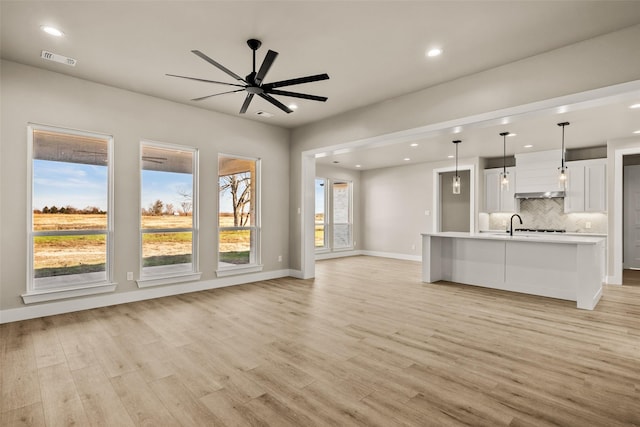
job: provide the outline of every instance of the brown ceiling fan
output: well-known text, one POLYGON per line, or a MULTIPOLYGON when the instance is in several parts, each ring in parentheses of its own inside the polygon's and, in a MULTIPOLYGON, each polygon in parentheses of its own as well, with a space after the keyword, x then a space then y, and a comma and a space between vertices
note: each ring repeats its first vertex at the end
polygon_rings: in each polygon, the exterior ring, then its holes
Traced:
POLYGON ((269 49, 260 68, 256 73, 256 51, 262 45, 261 41, 254 39, 250 39, 246 42, 253 52, 253 71, 244 78, 241 77, 198 50, 190 51, 242 83, 229 83, 198 78, 168 74, 167 76, 175 77, 204 82, 237 87, 233 90, 192 99, 192 101, 200 101, 212 97, 232 93, 246 91, 247 94, 239 113, 245 114, 254 96, 259 96, 287 113, 294 112, 271 95, 279 95, 324 102, 329 98, 320 96, 281 90, 277 88, 330 79, 326 73, 268 83, 264 83, 265 78, 279 53, 269 49))

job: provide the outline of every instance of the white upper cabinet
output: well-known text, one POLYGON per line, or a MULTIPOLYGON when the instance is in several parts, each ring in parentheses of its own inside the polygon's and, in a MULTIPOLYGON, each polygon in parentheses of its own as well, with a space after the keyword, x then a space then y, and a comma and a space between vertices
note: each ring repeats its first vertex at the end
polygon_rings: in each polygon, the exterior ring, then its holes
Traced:
POLYGON ((509 175, 509 190, 502 190, 500 183, 500 175, 503 169, 501 168, 484 170, 485 194, 485 213, 506 212, 517 212, 517 202, 514 197, 516 185, 516 167, 508 167, 507 171, 509 175))
POLYGON ((566 162, 568 175, 566 190, 566 196, 564 202, 564 209, 566 213, 575 212, 606 212, 607 208, 606 203, 606 159, 588 160, 566 162))

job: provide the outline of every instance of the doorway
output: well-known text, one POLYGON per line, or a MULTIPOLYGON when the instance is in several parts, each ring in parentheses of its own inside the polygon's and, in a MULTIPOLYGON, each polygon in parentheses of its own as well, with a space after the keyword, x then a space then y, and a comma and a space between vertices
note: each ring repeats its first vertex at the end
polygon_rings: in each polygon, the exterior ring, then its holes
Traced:
POLYGON ((623 269, 640 270, 640 155, 623 156, 623 231, 622 235, 623 253, 623 269))
POLYGON ((452 190, 452 182, 456 172, 442 172, 439 174, 440 178, 440 231, 445 232, 470 232, 470 208, 471 204, 470 195, 470 170, 457 171, 460 178, 460 190, 459 194, 454 194, 452 190))

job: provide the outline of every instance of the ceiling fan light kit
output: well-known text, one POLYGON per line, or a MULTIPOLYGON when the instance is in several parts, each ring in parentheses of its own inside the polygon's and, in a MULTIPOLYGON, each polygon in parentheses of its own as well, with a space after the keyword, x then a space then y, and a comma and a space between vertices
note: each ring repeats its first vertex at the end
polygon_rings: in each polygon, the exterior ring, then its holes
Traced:
POLYGON ((259 69, 256 73, 256 52, 262 44, 260 40, 250 39, 246 42, 253 53, 253 71, 244 78, 225 67, 198 50, 190 51, 238 81, 240 83, 229 83, 205 79, 169 74, 165 74, 169 76, 210 83, 230 86, 238 88, 232 90, 192 99, 192 101, 198 101, 225 94, 247 91, 246 96, 239 113, 245 114, 254 96, 257 95, 287 113, 293 113, 292 109, 272 96, 277 95, 324 102, 329 98, 326 97, 276 89, 281 87, 290 86, 329 79, 328 73, 320 74, 268 83, 263 82, 279 53, 269 49, 259 69))

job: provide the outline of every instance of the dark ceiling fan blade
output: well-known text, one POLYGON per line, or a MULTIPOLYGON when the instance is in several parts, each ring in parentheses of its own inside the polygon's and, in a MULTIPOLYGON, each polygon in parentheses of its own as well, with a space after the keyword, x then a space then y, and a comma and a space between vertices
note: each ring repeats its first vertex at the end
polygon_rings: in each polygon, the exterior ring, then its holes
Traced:
POLYGON ((265 84, 262 87, 266 89, 270 89, 279 87, 288 86, 306 83, 324 80, 330 79, 327 73, 298 78, 286 80, 265 84))
POLYGON ((211 83, 226 85, 240 87, 245 87, 242 85, 229 83, 210 80, 204 79, 185 76, 176 75, 170 74, 166 74, 166 76, 170 76, 180 78, 198 81, 204 82, 211 83))
POLYGON ((317 101, 325 102, 328 98, 326 97, 307 94, 278 90, 266 90, 270 94, 286 96, 300 98, 317 101))
POLYGON ((191 52, 218 68, 229 75, 237 80, 242 81, 246 83, 246 81, 241 77, 225 67, 212 59, 203 53, 197 50, 192 50, 191 52))
POLYGON ((285 105, 276 99, 270 96, 269 94, 265 93, 259 93, 258 95, 261 97, 287 113, 292 113, 293 111, 285 105))
POLYGON ((254 95, 253 93, 248 93, 242 106, 239 113, 242 114, 246 113, 247 110, 252 99, 254 95))
POLYGON ((272 65, 279 53, 274 51, 269 50, 266 55, 260 68, 255 78, 255 82, 258 86, 261 84, 272 65))
POLYGON ((191 101, 199 101, 212 97, 227 94, 239 92, 246 90, 243 88, 241 89, 239 89, 231 91, 224 92, 206 96, 201 97, 197 98, 191 99, 191 101))

